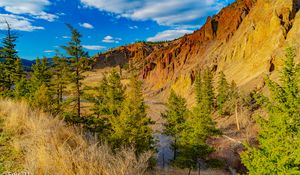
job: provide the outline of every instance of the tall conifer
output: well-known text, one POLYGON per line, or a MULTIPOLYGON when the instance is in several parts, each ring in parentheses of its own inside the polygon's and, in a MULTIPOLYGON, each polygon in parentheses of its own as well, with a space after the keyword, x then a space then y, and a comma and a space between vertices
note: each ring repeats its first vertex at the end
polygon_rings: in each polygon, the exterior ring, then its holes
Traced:
POLYGON ((87 70, 89 66, 88 61, 88 53, 84 51, 82 46, 81 43, 81 35, 75 28, 68 24, 67 25, 67 26, 71 32, 71 41, 69 41, 67 45, 63 47, 67 53, 71 58, 71 62, 70 66, 72 70, 72 74, 70 78, 72 83, 74 84, 74 90, 75 94, 74 95, 74 99, 75 107, 76 111, 74 112, 76 117, 80 117, 81 115, 81 98, 83 93, 82 86, 82 81, 84 77, 83 73, 87 70))
POLYGON ((177 157, 178 141, 184 129, 184 125, 187 118, 188 118, 189 112, 187 108, 186 101, 184 98, 178 95, 172 90, 171 89, 170 97, 169 95, 167 106, 167 111, 161 116, 166 119, 164 126, 164 134, 171 137, 173 143, 172 144, 173 153, 174 157, 174 161, 177 157))
POLYGON ((143 97, 142 89, 142 85, 140 81, 134 76, 132 76, 126 99, 123 105, 123 108, 119 117, 114 118, 112 121, 112 127, 113 131, 112 138, 114 147, 127 146, 135 146, 137 154, 153 149, 153 141, 152 130, 150 126, 153 123, 151 119, 147 117, 146 106, 143 97))
POLYGON ((300 114, 300 97, 299 74, 300 74, 299 63, 297 66, 294 61, 295 55, 294 49, 288 48, 286 52, 286 59, 285 64, 281 73, 281 82, 278 83, 267 78, 266 81, 272 96, 269 98, 265 97, 265 106, 268 113, 267 119, 261 118, 258 120, 260 127, 258 139, 259 145, 258 147, 248 147, 248 150, 241 155, 242 161, 249 171, 249 174, 253 175, 260 174, 300 174, 300 146, 300 122, 299 118, 300 114))
POLYGON ((219 75, 217 85, 217 103, 218 114, 221 115, 225 114, 224 113, 224 105, 229 98, 230 88, 229 90, 229 85, 227 81, 224 73, 222 72, 220 72, 219 75))

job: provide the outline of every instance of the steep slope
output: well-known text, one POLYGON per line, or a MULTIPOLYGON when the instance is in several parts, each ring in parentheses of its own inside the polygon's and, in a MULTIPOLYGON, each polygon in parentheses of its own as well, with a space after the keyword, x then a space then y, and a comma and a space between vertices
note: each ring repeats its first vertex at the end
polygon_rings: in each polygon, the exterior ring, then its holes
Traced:
POLYGON ((298 11, 300 6, 300 0, 237 0, 236 2, 223 9, 216 15, 212 17, 208 17, 206 22, 201 29, 196 31, 192 34, 184 36, 176 40, 170 42, 157 44, 141 42, 120 47, 95 56, 95 69, 101 69, 106 67, 125 66, 129 61, 140 68, 140 77, 144 79, 145 85, 147 92, 152 92, 151 96, 172 88, 188 98, 191 91, 195 73, 206 67, 210 67, 214 72, 224 71, 229 81, 233 80, 242 88, 247 89, 262 88, 264 84, 262 78, 266 74, 274 74, 276 78, 276 72, 282 63, 281 59, 284 55, 283 49, 288 46, 294 46, 296 49, 299 45, 299 23, 300 19, 298 11))
POLYGON ((144 63, 146 57, 150 55, 153 52, 169 44, 167 43, 156 43, 136 42, 138 43, 131 44, 113 49, 110 50, 104 53, 99 54, 93 57, 95 62, 94 67, 95 69, 99 69, 109 67, 121 66, 122 67, 131 62, 137 65, 144 63))
POLYGON ((281 59, 284 55, 283 51, 285 47, 290 46, 299 47, 299 28, 300 14, 298 13, 300 0, 257 0, 257 2, 250 0, 239 0, 225 8, 217 15, 208 18, 204 26, 199 30, 190 35, 185 36, 173 42, 169 46, 151 53, 147 58, 148 63, 143 70, 142 76, 150 89, 157 91, 161 91, 172 87, 183 94, 188 94, 194 79, 194 74, 207 66, 211 68, 214 72, 224 71, 229 80, 233 80, 240 86, 248 89, 261 88, 263 84, 261 77, 265 74, 270 74, 277 70, 282 63, 281 59))

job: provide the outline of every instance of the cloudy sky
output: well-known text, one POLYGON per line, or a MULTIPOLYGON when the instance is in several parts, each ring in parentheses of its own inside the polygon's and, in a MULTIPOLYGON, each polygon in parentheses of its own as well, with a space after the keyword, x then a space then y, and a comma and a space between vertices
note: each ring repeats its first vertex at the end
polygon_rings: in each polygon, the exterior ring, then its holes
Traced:
POLYGON ((52 57, 56 49, 60 50, 60 46, 66 44, 70 39, 70 34, 64 23, 69 23, 79 30, 83 34, 82 43, 85 49, 92 55, 99 52, 122 45, 142 40, 147 41, 171 40, 193 31, 201 27, 205 21, 207 17, 216 13, 222 8, 235 0, 0 0, 0 38, 3 38, 6 29, 5 20, 9 22, 19 37, 17 44, 17 48, 20 57, 27 59, 34 59, 38 57, 52 57))

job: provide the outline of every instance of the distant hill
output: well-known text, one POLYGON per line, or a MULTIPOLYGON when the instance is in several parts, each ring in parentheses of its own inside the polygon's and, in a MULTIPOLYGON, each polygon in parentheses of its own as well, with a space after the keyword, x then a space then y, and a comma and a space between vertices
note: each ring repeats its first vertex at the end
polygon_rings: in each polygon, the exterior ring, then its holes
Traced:
POLYGON ((25 59, 21 59, 23 66, 27 67, 31 67, 32 65, 33 63, 34 65, 35 61, 25 59))

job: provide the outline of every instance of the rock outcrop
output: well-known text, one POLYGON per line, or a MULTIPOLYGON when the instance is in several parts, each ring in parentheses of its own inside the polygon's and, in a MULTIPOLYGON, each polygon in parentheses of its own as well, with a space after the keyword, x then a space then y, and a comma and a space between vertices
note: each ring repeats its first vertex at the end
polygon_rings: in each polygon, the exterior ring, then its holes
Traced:
POLYGON ((249 89, 258 88, 263 76, 269 74, 275 77, 278 67, 282 65, 282 59, 284 56, 284 48, 288 46, 299 47, 300 29, 300 14, 298 13, 300 6, 300 0, 237 0, 236 2, 223 9, 216 15, 208 18, 203 27, 193 33, 163 44, 138 43, 120 47, 96 56, 97 63, 95 67, 99 68, 106 66, 123 65, 130 61, 139 65, 140 70, 140 76, 144 81, 148 90, 159 93, 171 87, 183 95, 189 94, 193 83, 195 72, 201 71, 204 67, 209 67, 216 72, 223 71, 229 80, 234 80, 240 87, 249 89))
POLYGON ((93 57, 95 64, 93 65, 94 69, 99 69, 107 67, 124 66, 130 62, 131 62, 137 65, 142 64, 144 64, 145 58, 155 51, 162 47, 163 47, 168 44, 166 43, 156 43, 136 42, 138 43, 131 44, 113 49, 110 50, 104 53, 97 54, 97 55, 93 57))

